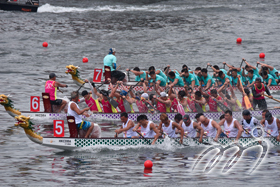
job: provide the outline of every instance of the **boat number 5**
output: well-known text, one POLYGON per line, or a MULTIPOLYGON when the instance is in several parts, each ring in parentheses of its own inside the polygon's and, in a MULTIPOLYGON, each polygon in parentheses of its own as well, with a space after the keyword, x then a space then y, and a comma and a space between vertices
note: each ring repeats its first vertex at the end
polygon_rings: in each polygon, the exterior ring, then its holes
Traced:
POLYGON ((39 112, 40 110, 40 97, 38 96, 31 96, 30 110, 33 112, 39 112))
POLYGON ((102 74, 102 69, 94 69, 93 83, 94 82, 101 82, 102 74))
POLYGON ((53 121, 54 129, 53 127, 54 131, 54 137, 64 137, 64 121, 62 120, 55 120, 53 121))

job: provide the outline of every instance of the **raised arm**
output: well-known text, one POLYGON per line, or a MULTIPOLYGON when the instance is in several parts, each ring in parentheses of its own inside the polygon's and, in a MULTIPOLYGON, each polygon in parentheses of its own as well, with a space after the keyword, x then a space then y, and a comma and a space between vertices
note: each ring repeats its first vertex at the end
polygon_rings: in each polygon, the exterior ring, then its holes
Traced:
POLYGON ((269 69, 271 70, 269 71, 273 71, 274 69, 274 67, 263 63, 257 62, 257 64, 261 64, 260 65, 268 68, 269 69))

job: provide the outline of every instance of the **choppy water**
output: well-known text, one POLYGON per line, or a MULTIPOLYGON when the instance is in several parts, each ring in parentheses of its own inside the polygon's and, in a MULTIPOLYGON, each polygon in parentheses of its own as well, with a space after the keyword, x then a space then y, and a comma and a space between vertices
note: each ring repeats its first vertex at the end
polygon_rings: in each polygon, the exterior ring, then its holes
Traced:
MULTIPOLYGON (((0 62, 1 66, 0 75, 0 94, 12 94, 16 109, 29 110, 29 104, 30 96, 39 95, 44 91, 44 83, 50 72, 55 72, 58 76, 58 80, 71 86, 58 96, 65 96, 77 88, 72 82, 69 75, 64 74, 66 65, 73 64, 81 67, 80 71, 82 78, 87 78, 93 69, 102 65, 102 61, 109 48, 113 47, 117 49, 118 65, 122 65, 121 70, 138 66, 143 69, 148 67, 152 64, 160 68, 170 64, 171 68, 178 69, 184 64, 188 64, 192 68, 198 66, 206 66, 207 61, 215 64, 225 61, 239 67, 242 57, 255 64, 261 51, 266 54, 265 62, 274 66, 279 69, 279 31, 280 1, 208 1, 204 0, 194 1, 127 0, 81 1, 54 1, 42 1, 37 13, 10 12, 0 11, 0 62), (82 64, 82 57, 89 57, 89 63, 82 64), (237 45, 236 40, 240 36, 243 40, 242 45, 237 45), (48 48, 41 47, 44 40, 50 44, 48 48)), ((226 175, 221 174, 219 167, 212 173, 206 175, 198 171, 192 172, 191 167, 196 157, 204 148, 175 148, 171 146, 161 147, 153 147, 125 148, 118 150, 109 147, 75 152, 62 152, 58 150, 39 146, 31 142, 25 135, 22 129, 13 126, 14 120, 0 107, 0 139, 1 153, 0 174, 1 186, 13 185, 17 186, 28 185, 32 186, 93 185, 166 186, 222 186, 226 185, 269 186, 279 186, 279 148, 271 148, 262 165, 250 176, 246 175, 246 171, 256 159, 258 151, 252 150, 247 153, 241 162, 226 175), (152 173, 144 174, 143 162, 150 158, 154 163, 152 173)), ((50 124, 37 124, 36 130, 45 136, 51 136, 52 128, 50 124)), ((112 124, 101 124, 105 136, 114 135, 113 131, 119 126, 112 124)), ((269 101, 269 106, 277 106, 277 103, 269 101)), ((278 93, 274 93, 275 98, 279 98, 278 93)))

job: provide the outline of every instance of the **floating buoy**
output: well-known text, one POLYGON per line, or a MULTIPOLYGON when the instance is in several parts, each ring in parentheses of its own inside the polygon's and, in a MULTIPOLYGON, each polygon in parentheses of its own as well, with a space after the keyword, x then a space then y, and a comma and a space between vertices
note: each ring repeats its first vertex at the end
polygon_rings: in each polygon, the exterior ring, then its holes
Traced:
POLYGON ((259 56, 259 58, 265 58, 265 54, 264 53, 260 53, 259 56))
POLYGON ((84 57, 83 59, 83 63, 87 63, 88 62, 88 58, 84 57))
POLYGON ((243 42, 242 41, 242 39, 241 38, 237 38, 236 42, 239 43, 243 42))
POLYGON ((153 166, 153 162, 150 160, 146 160, 144 163, 144 167, 148 169, 148 168, 152 168, 153 166))
POLYGON ((48 47, 48 43, 47 42, 43 42, 42 46, 44 47, 48 47))

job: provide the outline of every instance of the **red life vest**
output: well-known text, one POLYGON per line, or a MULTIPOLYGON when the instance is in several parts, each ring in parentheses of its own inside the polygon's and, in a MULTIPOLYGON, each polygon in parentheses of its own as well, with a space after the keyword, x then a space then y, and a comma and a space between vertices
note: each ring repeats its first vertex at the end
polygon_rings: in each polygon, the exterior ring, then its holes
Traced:
POLYGON ((188 104, 190 109, 194 112, 197 112, 197 110, 196 110, 194 101, 189 99, 188 97, 187 100, 187 104, 188 104))
POLYGON ((174 110, 178 111, 177 106, 178 106, 178 102, 176 98, 175 97, 171 104, 171 108, 174 110))
POLYGON ((103 106, 103 109, 104 113, 117 113, 118 112, 117 109, 116 109, 111 105, 109 101, 105 101, 103 98, 101 102, 103 106))
POLYGON ((148 109, 144 102, 142 100, 138 101, 137 99, 136 104, 140 113, 147 113, 148 111, 148 109))
POLYGON ((170 107, 166 107, 166 105, 165 104, 158 101, 157 104, 157 109, 161 112, 159 113, 163 113, 170 112, 170 107))
POLYGON ((209 100, 207 102, 209 106, 209 111, 212 112, 218 112, 217 109, 217 105, 216 101, 213 100, 212 97, 209 97, 209 100))
MULTIPOLYGON (((258 88, 257 87, 255 83, 254 85, 254 89, 255 87, 256 94, 259 94, 263 91, 265 91, 265 87, 263 83, 260 84, 262 85, 260 89, 258 88)), ((253 99, 258 100, 266 99, 263 97, 265 96, 261 96, 256 98, 255 96, 253 99)))
POLYGON ((90 109, 91 111, 95 111, 100 112, 100 110, 98 109, 96 101, 90 96, 89 100, 85 99, 86 104, 89 106, 91 106, 90 109))
POLYGON ((119 100, 116 101, 119 103, 118 107, 121 111, 122 112, 126 112, 123 102, 123 100, 121 97, 119 102, 119 100))

